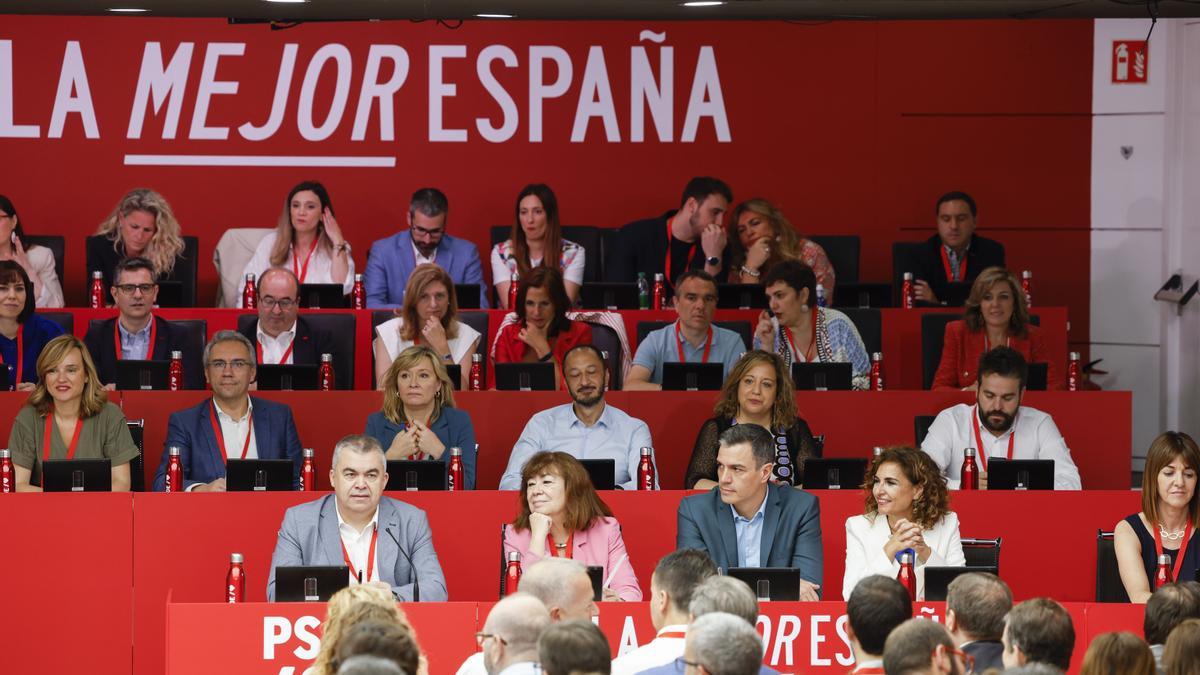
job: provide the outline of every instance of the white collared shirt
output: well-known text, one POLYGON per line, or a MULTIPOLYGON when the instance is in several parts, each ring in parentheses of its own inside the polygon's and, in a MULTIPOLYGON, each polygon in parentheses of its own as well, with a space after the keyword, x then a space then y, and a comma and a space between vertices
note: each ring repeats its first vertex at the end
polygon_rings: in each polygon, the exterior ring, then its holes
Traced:
POLYGON ((428 257, 423 256, 414 242, 412 245, 415 261, 415 265, 426 264, 435 264, 437 252, 437 249, 435 248, 432 256, 428 257))
POLYGON ((262 351, 262 364, 294 364, 294 350, 290 351, 288 349, 294 343, 297 322, 293 322, 292 326, 287 330, 280 332, 276 337, 271 337, 262 330, 261 319, 257 328, 257 339, 262 351), (282 360, 286 351, 288 358, 282 360))
MULTIPOLYGON (((335 511, 337 515, 339 533, 344 551, 348 553, 353 570, 361 572, 363 583, 379 579, 379 549, 377 537, 374 560, 368 565, 372 539, 377 535, 377 531, 379 510, 377 506, 371 520, 361 532, 357 530, 343 519, 339 509, 335 502, 335 511)), ((358 583, 358 578, 351 572, 351 583, 358 583)))
POLYGON ((245 459, 258 459, 256 441, 251 420, 253 409, 252 399, 248 398, 247 412, 239 419, 235 419, 227 413, 213 400, 225 447, 227 458, 242 459, 242 449, 246 442, 247 434, 251 437, 245 459))
POLYGON ((651 668, 669 664, 684 654, 685 637, 660 637, 665 633, 686 634, 688 626, 684 624, 668 625, 659 630, 654 640, 631 651, 620 655, 612 662, 611 675, 632 675, 651 668))

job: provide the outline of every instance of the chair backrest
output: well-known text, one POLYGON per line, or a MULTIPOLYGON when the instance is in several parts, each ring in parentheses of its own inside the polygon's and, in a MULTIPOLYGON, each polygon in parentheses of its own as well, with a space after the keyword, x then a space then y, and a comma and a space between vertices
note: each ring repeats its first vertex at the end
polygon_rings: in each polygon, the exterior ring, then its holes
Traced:
POLYGON ((901 297, 903 276, 904 272, 915 272, 918 253, 924 242, 894 242, 892 246, 892 283, 894 306, 898 307, 902 306, 901 297))
POLYGON ((962 318, 961 314, 951 313, 928 313, 921 316, 922 385, 925 390, 930 390, 943 352, 945 328, 948 323, 962 318))
POLYGON ((592 344, 608 355, 608 367, 610 375, 610 389, 615 390, 621 389, 623 382, 623 377, 621 357, 621 345, 619 337, 613 329, 602 324, 594 323, 589 323, 592 335, 592 344))
POLYGON ((486 368, 488 350, 489 320, 489 314, 487 310, 464 310, 458 312, 458 319, 461 323, 469 326, 478 332, 480 336, 475 353, 483 355, 483 363, 486 368))
POLYGON ((184 247, 181 259, 177 261, 177 265, 174 272, 174 277, 182 282, 182 292, 181 307, 195 307, 198 269, 198 236, 183 236, 184 247))
POLYGON ((814 235, 807 237, 823 248, 834 270, 837 283, 846 282, 853 283, 859 281, 859 266, 861 242, 859 235, 814 235))
POLYGON ((259 242, 275 228, 231 228, 224 231, 213 252, 213 262, 220 282, 216 302, 216 307, 237 307, 244 282, 242 273, 246 265, 252 257, 259 242))
POLYGON ((182 327, 186 335, 185 342, 185 349, 196 354, 202 354, 207 342, 207 324, 206 320, 194 319, 185 319, 181 320, 169 320, 169 323, 174 326, 182 327))
POLYGON ((869 358, 873 352, 882 352, 882 324, 880 310, 871 308, 842 308, 837 310, 843 312, 854 324, 862 339, 869 358))
POLYGON ((839 277, 836 282, 832 306, 839 309, 844 308, 884 308, 893 306, 892 288, 890 283, 877 283, 845 282, 839 277))
POLYGON ((611 278, 607 275, 607 271, 611 268, 609 261, 610 256, 616 255, 619 249, 618 242, 618 237, 620 232, 620 228, 601 228, 600 238, 601 240, 601 280, 612 282, 633 281, 633 279, 623 279, 611 278))
POLYGON ((46 320, 56 323, 62 327, 67 334, 74 334, 74 317, 73 313, 68 312, 40 311, 36 312, 38 316, 46 320))
POLYGON ((1095 603, 1129 603, 1130 601, 1120 578, 1119 569, 1114 549, 1113 532, 1107 532, 1097 529, 1097 551, 1095 603))
MULTIPOLYGON (((350 390, 354 388, 355 339, 356 322, 354 314, 348 312, 344 313, 323 312, 321 313, 302 313, 301 315, 313 329, 328 333, 332 338, 333 343, 332 350, 336 390, 350 390)), ((242 331, 248 330, 258 318, 257 314, 240 314, 237 321, 237 330, 242 331)))
MULTIPOLYGON (((741 338, 745 349, 748 350, 752 342, 752 328, 749 321, 713 321, 714 325, 736 332, 741 338)), ((639 321, 636 328, 637 334, 637 341, 633 352, 641 344, 649 332, 671 325, 672 322, 658 321, 639 321)))
MULTIPOLYGON (((586 251, 584 275, 584 282, 601 281, 602 260, 601 229, 593 226, 573 225, 574 226, 563 225, 562 230, 562 237, 579 245, 586 251)), ((490 228, 490 241, 492 247, 508 239, 512 232, 511 225, 495 225, 490 228)), ((495 284, 497 280, 493 279, 491 283, 495 284)))
POLYGON ((54 257, 55 265, 55 271, 61 285, 65 287, 66 283, 64 277, 65 243, 65 237, 61 235, 32 235, 26 234, 25 239, 29 246, 36 245, 45 247, 50 250, 54 257))
POLYGON ((998 575, 1000 568, 1000 554, 1002 542, 1002 537, 997 537, 993 539, 969 538, 962 538, 961 542, 966 562, 966 568, 996 568, 998 575))
POLYGON ((127 426, 139 453, 130 463, 131 491, 138 492, 145 492, 144 455, 144 419, 127 419, 127 426))
POLYGON ((930 427, 936 418, 936 416, 930 415, 916 415, 914 418, 914 432, 915 444, 917 448, 921 447, 930 427))

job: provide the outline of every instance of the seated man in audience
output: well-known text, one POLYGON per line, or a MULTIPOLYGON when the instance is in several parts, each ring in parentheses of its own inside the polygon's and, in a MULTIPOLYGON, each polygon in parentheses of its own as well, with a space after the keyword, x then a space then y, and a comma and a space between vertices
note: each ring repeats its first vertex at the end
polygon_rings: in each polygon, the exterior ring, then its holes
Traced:
POLYGON ((1006 668, 1012 668, 1030 663, 1045 663, 1064 672, 1068 671, 1075 640, 1075 632, 1071 616, 1061 605, 1049 598, 1033 598, 1017 605, 1006 615, 1003 636, 1003 662, 1006 668))
POLYGON ((554 624, 544 631, 538 641, 539 661, 544 675, 608 675, 610 671, 610 646, 604 633, 593 623, 589 620, 578 619, 554 624))
POLYGON ((695 591, 705 580, 716 575, 718 570, 711 559, 703 551, 681 548, 661 558, 651 576, 650 613, 652 623, 656 631, 655 639, 617 657, 612 664, 612 675, 629 675, 662 665, 671 665, 684 651, 684 639, 689 621, 689 608, 695 591))
POLYGON ((1054 487, 1058 490, 1081 490, 1079 473, 1064 439, 1050 415, 1021 403, 1027 387, 1028 367, 1020 353, 1008 347, 997 347, 983 354, 979 362, 975 405, 958 404, 942 411, 931 425, 921 449, 931 456, 940 468, 951 489, 958 489, 965 448, 975 448, 980 489, 986 489, 988 464, 991 459, 1048 459, 1054 461, 1054 487))
POLYGON ((677 547, 704 549, 720 568, 745 567, 777 567, 798 568, 800 573, 800 600, 817 601, 822 580, 822 552, 819 503, 816 497, 807 492, 770 482, 776 444, 771 434, 758 425, 744 424, 731 427, 721 434, 717 460, 718 485, 706 493, 683 498, 678 511, 677 547))
POLYGON ((538 641, 542 634, 551 624, 546 607, 536 598, 521 591, 502 599, 493 606, 486 620, 482 631, 476 634, 477 644, 482 648, 486 670, 489 675, 537 675, 541 673, 538 650, 538 641))
POLYGON ((350 568, 350 583, 369 583, 387 590, 399 601, 447 601, 447 592, 444 578, 433 543, 425 511, 382 494, 388 478, 384 452, 375 439, 361 435, 348 435, 335 445, 329 476, 334 493, 288 509, 284 516, 273 555, 267 589, 268 601, 274 601, 276 568, 283 566, 320 566, 345 565, 350 568))
POLYGON ((952 282, 972 282, 984 269, 994 266, 1004 267, 1005 254, 1003 244, 975 235, 977 211, 975 201, 965 192, 951 192, 940 197, 936 205, 937 233, 922 245, 913 263, 915 268, 904 271, 913 272, 916 300, 931 304, 944 304, 948 294, 948 284, 952 282))
POLYGON ((178 447, 181 451, 184 489, 188 491, 225 491, 226 459, 291 459, 295 465, 294 482, 298 488, 302 449, 290 407, 284 404, 249 396, 248 391, 256 373, 252 343, 239 332, 224 330, 216 333, 204 350, 203 361, 205 376, 213 391, 213 396, 192 407, 172 413, 169 419, 162 457, 155 476, 153 490, 163 492, 170 447, 178 447))
POLYGON ((683 665, 694 668, 694 672, 715 675, 757 675, 762 667, 763 643, 754 626, 737 616, 722 612, 714 612, 698 618, 687 633, 684 652, 682 659, 683 665))
POLYGON ((688 269, 702 269, 714 278, 721 278, 728 252, 726 230, 721 226, 733 194, 723 181, 709 177, 695 177, 689 181, 683 192, 680 208, 657 217, 636 221, 623 226, 618 233, 614 254, 610 260, 605 277, 607 281, 624 282, 636 281, 638 273, 643 273, 647 281, 653 283, 655 273, 662 273, 669 284, 688 269))
POLYGON ((849 675, 864 675, 882 673, 884 646, 889 634, 899 625, 912 618, 912 602, 905 587, 893 578, 881 575, 872 575, 863 578, 854 587, 847 602, 846 609, 848 618, 847 635, 853 651, 855 666, 849 675))
POLYGON ((170 360, 172 351, 183 352, 184 389, 202 389, 204 385, 203 369, 194 350, 187 348, 187 332, 182 328, 152 314, 158 291, 153 264, 147 258, 131 257, 120 260, 113 271, 114 283, 110 289, 119 313, 117 317, 101 321, 90 326, 84 340, 106 390, 115 390, 117 366, 118 360, 170 360))
POLYGON ((651 332, 639 344, 633 364, 622 386, 626 390, 662 390, 663 364, 669 362, 721 363, 724 367, 722 377, 726 376, 747 348, 740 335, 733 331, 714 325, 712 320, 716 310, 717 288, 715 280, 704 271, 691 269, 680 276, 675 284, 674 306, 679 318, 673 324, 651 332))
POLYGON ((1152 652, 1159 672, 1165 672, 1163 661, 1164 647, 1168 636, 1173 629, 1185 620, 1191 618, 1200 618, 1200 597, 1195 590, 1182 583, 1169 583, 1156 588, 1146 604, 1143 623, 1143 635, 1152 652))
POLYGON ((945 624, 959 648, 975 658, 975 672, 983 672, 989 668, 1004 669, 1002 654, 1003 650, 1002 638, 1004 626, 1004 618, 1012 608, 1012 594, 1007 584, 998 577, 990 573, 972 572, 958 576, 950 583, 947 591, 945 624))
POLYGON ((560 405, 537 413, 530 419, 513 449, 499 485, 500 490, 521 489, 520 478, 525 462, 536 453, 544 451, 562 451, 580 459, 615 459, 615 483, 619 489, 636 490, 635 480, 641 447, 653 447, 647 424, 606 403, 604 399, 609 380, 605 361, 599 349, 589 344, 580 344, 568 350, 563 359, 563 376, 573 403, 560 405))
POLYGON ((882 672, 909 675, 964 675, 967 671, 965 654, 955 648, 950 634, 942 624, 925 618, 911 618, 897 626, 889 635, 884 645, 883 666, 882 672))
MULTIPOLYGON (((478 284, 480 289, 479 307, 487 309, 486 292, 478 250, 470 241, 453 237, 447 234, 448 200, 442 192, 435 188, 420 188, 411 197, 407 217, 408 230, 374 242, 370 250, 364 280, 368 306, 373 309, 394 308, 401 306, 409 277, 417 265, 424 263, 437 264, 447 271, 455 284, 478 284)), ((458 303, 460 307, 470 306, 460 297, 458 303)))
POLYGON ((335 348, 333 336, 327 331, 315 328, 299 314, 299 283, 293 271, 285 268, 275 267, 264 271, 258 280, 258 318, 240 332, 255 345, 257 364, 273 364, 320 365, 322 354, 332 354, 337 389, 351 389, 353 374, 345 355, 335 348))

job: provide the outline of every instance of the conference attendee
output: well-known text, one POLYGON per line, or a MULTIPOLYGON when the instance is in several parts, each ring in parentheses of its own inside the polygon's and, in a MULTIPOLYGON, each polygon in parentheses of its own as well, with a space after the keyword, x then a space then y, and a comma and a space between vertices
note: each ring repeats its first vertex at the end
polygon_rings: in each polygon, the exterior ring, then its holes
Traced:
POLYGON ((344 640, 357 624, 364 621, 388 624, 400 627, 411 633, 411 628, 404 613, 397 604, 389 589, 372 584, 353 584, 334 593, 327 602, 325 619, 322 625, 322 637, 317 655, 312 666, 315 675, 332 675, 338 671, 339 665, 338 655, 342 648, 344 640))
POLYGON ((45 319, 35 313, 35 297, 32 291, 33 285, 24 268, 17 262, 10 260, 0 260, 0 358, 7 370, 8 388, 20 391, 33 391, 38 381, 39 373, 37 363, 40 353, 48 342, 66 332, 59 324, 45 319))
POLYGON ((1159 671, 1165 670, 1164 661, 1164 647, 1170 633, 1183 622, 1189 619, 1200 618, 1200 595, 1183 583, 1167 583, 1158 587, 1146 602, 1143 620, 1143 635, 1151 650, 1159 671))
POLYGON ((590 344, 592 340, 591 327, 587 322, 568 319, 567 312, 570 307, 570 301, 566 294, 561 273, 553 267, 538 267, 520 282, 517 295, 516 320, 501 326, 492 345, 491 354, 495 363, 523 362, 554 362, 557 368, 564 363, 564 355, 577 345, 590 344))
POLYGON ((25 234, 15 206, 7 196, 0 195, 0 261, 12 261, 21 267, 32 281, 30 291, 35 300, 35 306, 48 308, 64 306, 63 292, 57 274, 53 252, 48 247, 30 244, 25 234))
POLYGON ((992 267, 1005 267, 1005 252, 1002 244, 975 234, 977 222, 976 202, 967 193, 955 191, 940 196, 935 207, 937 232, 921 245, 912 261, 912 268, 904 271, 913 273, 916 300, 931 304, 943 304, 947 297, 949 284, 953 282, 973 282, 983 270, 992 267))
POLYGON ((1200 619, 1188 619, 1175 628, 1167 639, 1163 657, 1166 675, 1200 675, 1200 659, 1196 659, 1196 654, 1200 653, 1200 619))
POLYGON ((984 353, 979 362, 974 405, 958 404, 943 410, 937 415, 920 447, 932 457, 952 490, 959 487, 965 448, 975 448, 980 489, 987 489, 988 462, 994 457, 1004 459, 1037 459, 1054 461, 1054 486, 1056 490, 1081 490, 1079 473, 1066 442, 1049 414, 1022 404, 1028 377, 1028 368, 1024 358, 1015 349, 1001 346, 984 353))
POLYGON ((258 278, 270 267, 290 267, 300 284, 342 284, 344 294, 349 294, 353 288, 355 269, 350 247, 334 215, 334 208, 326 188, 320 182, 306 181, 295 185, 289 192, 274 232, 268 234, 259 242, 253 255, 244 268, 243 275, 254 274, 258 278))
POLYGON ((458 305, 452 281, 444 269, 434 264, 422 264, 415 268, 409 279, 402 306, 395 311, 395 317, 378 325, 375 330, 376 338, 373 343, 377 389, 384 389, 384 377, 397 355, 415 344, 430 347, 445 364, 459 364, 461 377, 460 389, 468 390, 471 361, 482 338, 481 334, 469 325, 458 320, 458 305))
POLYGON ((763 643, 754 626, 738 616, 722 612, 714 612, 698 618, 690 627, 685 639, 684 655, 675 662, 682 672, 692 672, 710 675, 756 675, 760 672, 763 655, 763 643))
POLYGON ((339 667, 336 675, 407 675, 405 670, 396 665, 394 661, 380 657, 369 655, 359 655, 350 658, 339 667))
POLYGON ((610 281, 633 282, 641 272, 648 282, 653 282, 655 274, 663 274, 668 284, 688 269, 702 269, 714 278, 721 278, 726 267, 725 261, 728 256, 727 235, 721 223, 733 197, 730 188, 720 179, 709 177, 694 177, 684 187, 679 209, 667 211, 660 216, 628 223, 621 228, 617 236, 614 254, 609 260, 605 278, 610 281))
POLYGON ((470 490, 475 489, 477 443, 470 414, 455 407, 452 382, 441 360, 431 348, 416 345, 400 353, 382 379, 385 385, 383 409, 368 416, 365 434, 379 442, 389 460, 423 459, 436 460, 448 465, 451 457, 450 449, 458 447, 462 452, 465 486, 460 487, 470 490))
POLYGON ((774 456, 771 480, 776 483, 798 485, 803 484, 805 460, 818 456, 815 440, 805 420, 798 415, 795 400, 793 380, 777 354, 761 350, 754 350, 743 354, 727 376, 714 409, 714 417, 704 422, 699 431, 686 472, 684 485, 692 489, 707 490, 717 486, 717 458, 720 445, 719 438, 728 429, 739 424, 755 424, 774 433, 774 456))
POLYGON ((86 241, 86 261, 89 283, 94 272, 101 272, 104 289, 111 291, 114 283, 114 273, 120 260, 130 257, 140 257, 149 260, 153 266, 155 281, 178 281, 189 287, 193 282, 187 270, 195 267, 195 261, 187 262, 183 254, 185 246, 180 225, 175 216, 172 208, 163 195, 151 189, 137 188, 128 192, 118 201, 113 210, 86 241))
POLYGON ((905 552, 914 553, 917 600, 924 599, 924 570, 926 566, 965 566, 966 562, 961 543, 958 517, 949 507, 949 495, 944 478, 928 455, 910 446, 885 447, 872 461, 864 478, 865 513, 846 519, 846 557, 842 596, 847 600, 860 579, 872 574, 897 575, 900 567, 899 556, 905 552))
POLYGON ((1002 639, 1005 615, 1012 609, 1012 594, 1007 584, 994 574, 980 572, 970 572, 958 576, 950 582, 947 592, 945 624, 959 648, 974 658, 977 672, 983 672, 989 668, 1003 669, 1002 651, 1003 647, 1002 639))
POLYGON ((756 424, 740 424, 721 433, 717 461, 718 486, 705 493, 684 498, 678 508, 677 547, 705 550, 722 570, 737 567, 797 567, 801 578, 799 600, 818 600, 822 577, 822 557, 819 502, 812 494, 771 482, 776 443, 771 434, 756 424))
POLYGON ((834 297, 835 271, 824 249, 814 241, 801 235, 775 206, 765 199, 756 198, 741 203, 734 209, 730 222, 730 259, 728 278, 729 283, 760 284, 765 272, 782 260, 798 260, 812 268, 830 303, 834 297))
POLYGON ((649 610, 656 635, 653 640, 621 655, 612 661, 612 675, 630 675, 663 665, 669 665, 684 652, 684 640, 690 620, 689 608, 694 593, 701 583, 717 574, 718 570, 710 557, 702 550, 681 548, 660 559, 651 575, 649 610))
POLYGON ((481 632, 476 633, 477 644, 483 651, 486 670, 489 675, 539 675, 541 671, 539 664, 538 641, 542 634, 550 625, 550 618, 543 603, 531 595, 519 592, 502 599, 492 607, 481 632))
POLYGON ((995 347, 1004 346, 1014 348, 1030 363, 1047 363, 1047 389, 1063 389, 1064 385, 1056 364, 1049 354, 1045 337, 1040 328, 1030 322, 1025 296, 1015 275, 1003 268, 993 267, 983 271, 973 284, 963 319, 949 322, 945 327, 942 354, 932 385, 935 390, 976 389, 978 381, 976 369, 981 355, 995 347))
POLYGON ((849 596, 846 607, 848 620, 846 633, 854 656, 854 668, 850 671, 850 675, 874 675, 883 673, 883 658, 885 642, 894 629, 912 617, 912 602, 905 587, 893 577, 875 574, 865 577, 859 581, 849 596))
POLYGON ((1080 670, 1080 675, 1113 675, 1119 673, 1123 675, 1155 675, 1156 671, 1155 660, 1146 643, 1140 638, 1130 632, 1107 632, 1094 637, 1086 650, 1080 670))
POLYGON ((140 453, 128 429, 125 417, 120 408, 108 400, 85 345, 73 335, 60 335, 47 343, 37 358, 35 371, 39 376, 38 383, 14 419, 7 446, 15 469, 15 489, 19 492, 42 492, 42 459, 110 459, 112 491, 129 491, 131 484, 130 462, 140 453))
POLYGON ((728 375, 747 346, 737 332, 713 324, 717 300, 717 286, 715 280, 702 270, 686 271, 676 280, 673 304, 678 317, 671 325, 652 331, 640 342, 633 363, 623 385, 624 390, 662 390, 663 363, 719 363, 723 365, 723 375, 728 375))
POLYGON ((179 447, 182 466, 184 489, 188 491, 226 491, 226 459, 291 459, 294 465, 294 485, 298 487, 302 448, 291 409, 287 405, 248 395, 249 387, 256 374, 253 346, 246 337, 235 331, 223 330, 217 332, 205 347, 203 358, 205 377, 214 394, 193 407, 173 412, 168 419, 166 439, 153 486, 154 491, 163 491, 170 447, 179 447))
MULTIPOLYGON (((635 481, 641 447, 653 447, 647 424, 606 403, 605 396, 609 380, 605 361, 600 351, 589 343, 571 348, 563 358, 563 377, 573 402, 538 412, 530 418, 513 448, 499 486, 501 490, 522 489, 521 477, 524 464, 538 452, 561 451, 580 459, 614 459, 614 481, 619 489, 633 490, 637 488, 635 481)), ((655 488, 659 485, 656 475, 655 488)))
POLYGON ((147 360, 168 361, 175 350, 183 353, 184 389, 200 389, 204 387, 203 367, 194 349, 189 349, 186 329, 153 314, 159 289, 153 265, 148 259, 141 257, 123 258, 113 270, 114 284, 110 290, 118 310, 118 316, 90 325, 84 340, 101 380, 107 390, 114 390, 117 377, 117 363, 122 360, 147 360))
POLYGON ((1182 581, 1194 579, 1200 562, 1200 539, 1193 531, 1200 522, 1200 495, 1197 490, 1197 475, 1200 470, 1200 448, 1190 436, 1181 432, 1167 431, 1155 438, 1147 452, 1142 477, 1141 510, 1117 523, 1114 529, 1114 544, 1121 580, 1131 602, 1144 603, 1150 598, 1159 555, 1169 555, 1173 579, 1182 581))
POLYGON ((962 675, 973 672, 971 658, 956 648, 946 628, 938 622, 921 617, 907 620, 895 628, 886 639, 883 656, 883 672, 899 675, 962 675))
POLYGON ((484 285, 479 253, 474 244, 465 239, 458 239, 447 234, 448 200, 440 190, 428 187, 419 189, 412 195, 407 214, 407 230, 374 242, 370 250, 364 281, 368 304, 372 308, 394 308, 402 304, 409 277, 418 265, 426 263, 436 264, 446 270, 455 284, 477 284, 480 288, 480 307, 487 308, 487 290, 484 285))
POLYGON ((373 584, 388 590, 399 601, 447 601, 447 592, 444 577, 433 544, 428 521, 424 511, 398 500, 381 495, 387 480, 384 452, 375 440, 367 436, 349 435, 335 445, 329 477, 335 492, 310 502, 289 508, 284 516, 273 556, 267 590, 268 602, 275 599, 275 571, 280 566, 343 565, 349 566, 351 583, 373 584), (328 544, 340 540, 341 547, 328 544))
POLYGON ((609 675, 611 667, 610 656, 610 646, 607 639, 601 630, 589 620, 571 620, 550 625, 540 636, 537 645, 542 672, 546 675, 609 675))
POLYGON ((549 266, 556 266, 563 274, 566 291, 573 305, 578 301, 585 269, 586 251, 582 246, 563 238, 557 201, 554 192, 546 184, 529 184, 522 189, 517 198, 514 221, 510 238, 492 247, 490 258, 492 277, 500 308, 511 310, 508 300, 513 273, 523 280, 535 267, 546 266, 546 251, 551 251, 549 266))
POLYGON ((815 274, 811 268, 799 261, 785 260, 771 268, 762 278, 770 309, 761 313, 756 327, 753 348, 777 352, 782 356, 788 373, 793 363, 851 363, 853 388, 861 390, 868 387, 870 360, 863 342, 853 322, 843 312, 817 306, 815 274))
POLYGON ((417 673, 420 667, 421 657, 419 648, 411 632, 397 623, 374 620, 363 620, 352 625, 341 641, 337 654, 340 672, 353 659, 364 656, 369 656, 383 659, 394 664, 406 673, 417 673))
POLYGON ((642 593, 622 538, 620 525, 608 507, 595 491, 587 472, 577 459, 564 452, 541 452, 532 456, 521 469, 520 511, 512 523, 505 528, 503 540, 504 555, 514 551, 520 553, 522 569, 549 557, 574 558, 589 567, 601 567, 603 581, 602 594, 603 600, 641 601, 642 593))
POLYGON ((1075 640, 1075 631, 1070 614, 1059 604, 1050 598, 1033 598, 1020 603, 1009 612, 1005 619, 1003 663, 1009 668, 1033 662, 1048 664, 1064 672, 1068 671, 1075 640))

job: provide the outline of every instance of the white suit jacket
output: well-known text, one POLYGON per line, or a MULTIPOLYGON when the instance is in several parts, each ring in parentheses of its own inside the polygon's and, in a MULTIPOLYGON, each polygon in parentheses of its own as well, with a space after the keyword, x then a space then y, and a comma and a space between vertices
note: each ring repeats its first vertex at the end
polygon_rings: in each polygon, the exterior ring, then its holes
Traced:
MULTIPOLYGON (((883 548, 891 533, 886 516, 878 515, 871 519, 864 515, 857 515, 846 519, 846 557, 843 584, 843 599, 848 600, 856 584, 864 577, 879 574, 895 578, 899 571, 899 563, 885 555, 883 548)), ((915 567, 917 582, 917 599, 924 599, 924 569, 925 565, 940 566, 965 566, 966 562, 961 543, 957 515, 951 511, 931 528, 923 531, 924 540, 931 550, 930 558, 923 563, 917 558, 915 567)))

